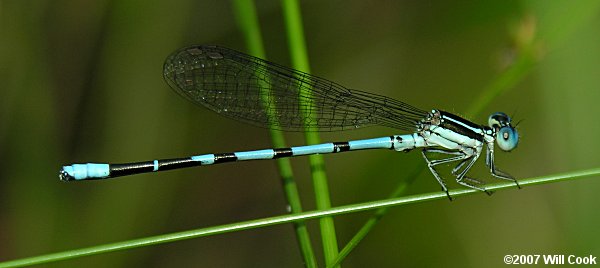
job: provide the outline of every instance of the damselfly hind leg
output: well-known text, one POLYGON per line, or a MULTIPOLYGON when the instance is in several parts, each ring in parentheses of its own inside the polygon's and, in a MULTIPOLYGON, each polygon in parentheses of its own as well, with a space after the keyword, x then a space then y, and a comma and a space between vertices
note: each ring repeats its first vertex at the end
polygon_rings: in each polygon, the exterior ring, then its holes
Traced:
MULTIPOLYGON (((474 188, 485 192, 490 196, 493 192, 486 189, 482 187, 478 187, 478 185, 484 185, 486 184, 482 181, 478 179, 469 177, 465 175, 464 175, 461 180, 464 180, 466 184, 467 183, 470 184, 466 187, 474 188)), ((452 174, 456 176, 458 172, 464 164, 469 162, 467 161, 470 159, 465 159, 460 163, 452 170, 452 174)))
POLYGON ((463 179, 464 180, 474 185, 483 185, 486 184, 482 181, 478 179, 469 177, 468 176, 464 176, 463 179))
POLYGON ((462 185, 475 189, 485 192, 488 196, 490 196, 495 192, 487 190, 486 188, 477 186, 478 185, 484 185, 485 183, 477 179, 466 176, 463 176, 462 181, 458 183, 460 183, 462 185))
POLYGON ((477 185, 483 185, 484 183, 474 178, 471 178, 466 175, 469 169, 471 168, 478 158, 478 155, 473 155, 465 159, 454 168, 452 172, 456 177, 456 181, 461 185, 474 189, 485 192, 489 195, 492 193, 488 191, 483 187, 477 185), (465 165, 466 163, 466 167, 458 174, 455 174, 465 165))
POLYGON ((474 178, 469 178, 471 177, 466 176, 467 173, 478 159, 481 153, 476 153, 470 156, 472 157, 467 158, 460 163, 454 168, 452 172, 457 178, 457 182, 462 185, 468 187, 485 192, 488 196, 493 194, 493 192, 488 190, 483 187, 478 186, 473 184, 474 183, 483 185, 484 183, 474 178), (466 166, 457 176, 456 172, 458 172, 462 166, 466 165, 466 166))
POLYGON ((444 191, 451 202, 454 199, 450 195, 447 187, 443 179, 435 169, 434 166, 441 164, 457 161, 465 159, 468 156, 462 152, 438 149, 423 148, 422 154, 431 172, 441 186, 443 191, 444 191), (455 156, 443 159, 431 160, 427 157, 427 153, 437 153, 451 155, 455 155, 455 156))

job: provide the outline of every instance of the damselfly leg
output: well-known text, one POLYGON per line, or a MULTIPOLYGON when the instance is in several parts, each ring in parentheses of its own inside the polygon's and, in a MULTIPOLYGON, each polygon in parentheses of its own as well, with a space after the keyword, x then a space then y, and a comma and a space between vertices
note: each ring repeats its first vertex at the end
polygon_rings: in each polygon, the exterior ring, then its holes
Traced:
POLYGON ((474 148, 474 153, 469 154, 465 152, 452 150, 429 148, 423 148, 422 154, 431 172, 442 187, 442 190, 445 191, 450 200, 452 200, 452 198, 449 194, 444 180, 435 169, 434 167, 438 165, 457 161, 461 161, 457 166, 453 168, 452 173, 455 177, 456 182, 463 186, 482 191, 491 196, 492 192, 487 190, 483 187, 477 186, 476 184, 481 185, 485 184, 477 179, 466 176, 467 173, 472 167, 477 160, 480 154, 474 148), (429 153, 433 153, 451 155, 456 155, 451 157, 440 159, 431 160, 427 155, 429 153))
POLYGON ((512 176, 511 175, 496 168, 494 160, 494 144, 490 142, 487 146, 486 163, 490 170, 490 172, 494 177, 506 180, 513 181, 520 190, 522 188, 521 187, 516 179, 512 176))
POLYGON ((430 171, 434 176, 442 188, 442 189, 446 194, 450 201, 454 200, 450 195, 448 189, 444 180, 434 168, 437 165, 463 160, 469 156, 463 152, 457 151, 429 148, 424 148, 422 151, 422 155, 425 160, 430 171), (450 155, 456 155, 448 158, 431 160, 427 155, 429 153, 434 153, 450 155))

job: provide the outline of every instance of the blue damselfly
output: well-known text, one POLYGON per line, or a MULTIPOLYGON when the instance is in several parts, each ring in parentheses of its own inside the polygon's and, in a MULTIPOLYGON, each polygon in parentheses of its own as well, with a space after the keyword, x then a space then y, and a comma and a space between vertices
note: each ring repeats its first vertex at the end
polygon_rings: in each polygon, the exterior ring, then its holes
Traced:
POLYGON ((222 47, 195 45, 175 51, 165 61, 163 73, 166 81, 177 93, 194 103, 231 118, 258 126, 288 131, 333 131, 378 125, 406 131, 413 134, 394 135, 377 138, 284 148, 256 150, 230 153, 205 154, 182 158, 120 164, 104 164, 92 163, 63 166, 59 176, 62 181, 102 179, 135 174, 236 161, 267 159, 368 149, 392 149, 396 151, 408 151, 419 148, 431 172, 446 193, 448 189, 443 179, 435 169, 436 165, 457 162, 451 173, 459 184, 486 192, 483 182, 466 175, 486 147, 486 164, 494 177, 517 182, 512 176, 497 169, 494 160, 494 142, 504 151, 512 151, 518 145, 518 133, 511 123, 511 118, 500 111, 489 116, 487 126, 476 124, 453 114, 439 110, 425 111, 391 98, 362 91, 349 89, 328 80, 222 47), (449 155, 442 159, 431 159, 431 153, 449 155))

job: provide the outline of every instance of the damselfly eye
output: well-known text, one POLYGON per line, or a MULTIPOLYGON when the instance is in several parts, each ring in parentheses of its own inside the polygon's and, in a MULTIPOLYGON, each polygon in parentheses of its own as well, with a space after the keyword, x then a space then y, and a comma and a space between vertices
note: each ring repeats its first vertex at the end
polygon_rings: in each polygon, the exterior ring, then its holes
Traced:
POLYGON ((518 132, 513 127, 509 126, 504 126, 499 129, 496 134, 496 141, 499 147, 504 151, 510 151, 517 147, 519 138, 518 136, 518 132))
POLYGON ((511 119, 509 116, 502 112, 498 112, 491 114, 488 119, 488 126, 494 129, 498 129, 511 124, 511 119))

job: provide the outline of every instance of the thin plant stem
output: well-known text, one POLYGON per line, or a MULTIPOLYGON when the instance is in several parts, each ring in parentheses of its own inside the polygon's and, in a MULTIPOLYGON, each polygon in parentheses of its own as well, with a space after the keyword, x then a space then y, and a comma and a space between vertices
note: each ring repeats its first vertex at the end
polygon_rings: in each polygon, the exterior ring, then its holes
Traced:
MULTIPOLYGON (((258 228, 314 219, 377 209, 389 208, 395 206, 419 203, 436 200, 443 200, 448 203, 445 191, 439 191, 376 201, 354 204, 321 210, 309 211, 296 214, 290 214, 242 222, 192 230, 137 239, 90 247, 9 261, 0 263, 0 268, 11 267, 18 267, 30 265, 42 264, 86 256, 167 243, 183 240, 258 228)), ((575 171, 520 180, 519 185, 523 187, 578 179, 600 175, 600 167, 591 169, 575 171)), ((474 189, 461 188, 449 191, 453 197, 461 197, 476 194, 483 194, 482 192, 474 189)), ((517 187, 514 182, 502 182, 489 184, 487 188, 492 191, 498 191, 517 187)))
MULTIPOLYGON (((300 9, 298 1, 294 0, 283 0, 282 4, 291 58, 292 66, 296 69, 310 74, 309 65, 300 9)), ((331 207, 327 177, 325 171, 323 157, 318 154, 308 156, 310 165, 312 178, 315 191, 316 206, 318 210, 324 210, 331 207)), ((322 217, 319 222, 323 247, 325 263, 327 264, 331 263, 337 258, 338 252, 338 248, 333 217, 322 217)), ((305 134, 306 144, 320 144, 320 138, 318 132, 308 131, 305 134)), ((303 95, 309 95, 308 88, 303 93, 303 95)), ((306 106, 311 105, 306 103, 300 103, 299 105, 306 106)), ((313 116, 309 114, 306 116, 313 116)))
MULTIPOLYGON (((233 3, 239 26, 243 33, 250 53, 257 57, 266 59, 258 18, 253 1, 239 0, 235 0, 233 3)), ((276 160, 282 182, 285 195, 290 208, 290 213, 298 213, 302 212, 302 207, 300 197, 293 174, 291 163, 289 158, 280 158, 276 160)), ((316 259, 307 227, 305 222, 294 222, 294 226, 300 249, 306 267, 317 267, 316 259)), ((273 146, 276 148, 287 148, 283 134, 281 131, 270 129, 270 134, 273 146)), ((267 92, 261 96, 270 96, 267 92)), ((267 99, 266 105, 271 104, 267 99)), ((266 109, 266 111, 272 111, 272 109, 266 109)))

